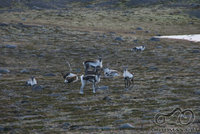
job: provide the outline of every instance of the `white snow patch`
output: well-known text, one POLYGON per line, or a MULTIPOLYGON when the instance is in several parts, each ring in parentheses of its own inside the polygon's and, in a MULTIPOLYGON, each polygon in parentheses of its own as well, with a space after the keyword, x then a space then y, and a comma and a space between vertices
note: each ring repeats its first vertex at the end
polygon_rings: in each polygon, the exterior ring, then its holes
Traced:
POLYGON ((164 38, 175 39, 179 39, 191 41, 196 42, 200 42, 200 34, 195 34, 191 35, 178 35, 164 36, 155 36, 155 38, 164 38))

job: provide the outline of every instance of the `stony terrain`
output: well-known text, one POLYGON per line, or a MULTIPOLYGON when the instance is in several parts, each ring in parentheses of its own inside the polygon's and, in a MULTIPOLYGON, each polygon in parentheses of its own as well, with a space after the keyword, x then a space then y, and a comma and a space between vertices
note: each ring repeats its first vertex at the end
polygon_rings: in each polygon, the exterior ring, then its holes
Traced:
MULTIPOLYGON (((189 3, 190 7, 186 7, 177 2, 173 7, 165 6, 158 4, 154 6, 142 6, 125 8, 121 4, 119 9, 106 9, 96 8, 80 7, 80 3, 74 8, 70 7, 65 9, 61 8, 52 9, 32 8, 20 4, 16 5, 11 9, 6 7, 11 5, 5 5, 0 11, 0 132, 5 133, 58 133, 62 132, 75 133, 100 133, 137 133, 161 133, 160 129, 172 128, 177 129, 196 129, 191 132, 196 133, 200 131, 200 100, 200 54, 200 43, 177 40, 159 39, 151 38, 157 35, 188 34, 196 34, 200 32, 199 8, 198 3, 194 0, 195 4, 189 3), (80 81, 74 84, 66 85, 62 79, 61 72, 68 72, 69 68, 66 64, 66 59, 71 63, 73 72, 79 75, 83 74, 83 67, 82 62, 88 59, 95 59, 99 56, 103 56, 103 65, 122 72, 122 66, 128 66, 130 72, 134 72, 135 78, 133 87, 128 90, 124 89, 123 77, 112 79, 102 78, 99 86, 109 87, 107 88, 98 90, 96 94, 92 93, 91 85, 86 86, 84 95, 79 95, 80 81), (190 124, 185 126, 181 126, 176 123, 175 119, 163 126, 158 126, 153 123, 154 117, 157 113, 170 113, 174 108, 189 109, 195 113, 195 120, 190 124), (34 87, 29 87, 24 84, 31 76, 35 76, 38 81, 38 86, 34 87), (141 52, 131 52, 132 47, 143 45, 147 48, 141 52)), ((162 133, 168 133, 167 130, 162 133)))

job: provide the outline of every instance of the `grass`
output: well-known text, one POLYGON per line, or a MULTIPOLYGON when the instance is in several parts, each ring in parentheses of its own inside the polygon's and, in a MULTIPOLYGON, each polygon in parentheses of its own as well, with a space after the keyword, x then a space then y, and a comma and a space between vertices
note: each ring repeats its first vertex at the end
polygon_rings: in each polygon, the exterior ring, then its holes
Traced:
MULTIPOLYGON (((85 128, 85 132, 90 131, 86 128, 89 126, 97 127, 110 126, 114 128, 110 133, 115 132, 120 125, 124 123, 132 123, 136 128, 132 132, 137 132, 137 130, 148 131, 152 128, 157 127, 150 121, 153 120, 157 110, 164 113, 178 106, 182 108, 190 108, 195 111, 195 115, 199 116, 198 110, 199 102, 198 95, 193 95, 198 88, 199 78, 198 66, 199 55, 191 52, 194 48, 199 49, 198 43, 176 40, 170 40, 164 39, 156 42, 148 40, 153 36, 159 34, 163 35, 178 34, 198 33, 200 23, 199 19, 190 17, 185 13, 188 9, 177 8, 167 8, 161 9, 159 5, 152 8, 144 8, 146 7, 131 8, 124 10, 97 10, 82 8, 75 8, 69 11, 47 10, 29 10, 27 9, 23 12, 5 12, 0 14, 0 22, 8 24, 8 26, 0 26, 0 44, 14 44, 18 47, 14 49, 0 48, 0 65, 4 68, 10 69, 11 73, 0 76, 0 87, 1 120, 0 125, 7 127, 14 126, 13 131, 22 130, 28 132, 50 132, 55 131, 55 133, 63 132, 63 128, 60 124, 65 122, 85 128), (122 66, 127 65, 130 71, 135 73, 135 83, 132 89, 125 91, 123 81, 121 77, 113 80, 102 79, 99 86, 108 85, 110 90, 100 91, 93 95, 91 85, 89 85, 84 89, 85 95, 79 95, 80 82, 69 85, 64 84, 60 72, 68 72, 69 70, 65 62, 66 60, 70 61, 74 73, 82 74, 84 70, 82 62, 88 59, 96 59, 98 55, 103 55, 103 65, 117 70, 122 71, 122 66), (41 91, 35 91, 25 85, 26 80, 32 75, 36 76, 37 82, 45 88, 41 91), (142 52, 131 52, 130 49, 139 45, 146 45, 146 50, 142 52), (38 117, 23 119, 18 123, 19 116, 22 117, 28 115, 35 115, 38 117), (51 77, 43 76, 47 73, 53 73, 57 76, 51 77), (31 72, 22 74, 20 71, 25 68, 31 72), (124 41, 116 41, 115 37, 122 37, 124 41), (111 97, 110 102, 102 99, 107 96, 111 97), (143 30, 136 30, 139 26, 143 30), (139 42, 132 42, 137 39, 139 42), (28 101, 23 104, 22 101, 28 101), (26 126, 20 127, 25 124, 26 126)), ((70 132, 80 132, 77 130, 71 130, 70 132)), ((120 130, 121 133, 130 131, 120 130)), ((108 133, 106 130, 101 133, 108 133)))

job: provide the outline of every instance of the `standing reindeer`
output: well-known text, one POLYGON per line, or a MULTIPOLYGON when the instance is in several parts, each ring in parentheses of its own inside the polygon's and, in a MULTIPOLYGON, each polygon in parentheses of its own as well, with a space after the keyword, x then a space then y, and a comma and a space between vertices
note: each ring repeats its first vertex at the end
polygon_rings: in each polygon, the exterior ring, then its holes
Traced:
POLYGON ((81 81, 81 85, 80 92, 78 93, 83 94, 84 94, 83 89, 87 83, 88 82, 92 83, 93 93, 96 93, 96 84, 100 82, 100 73, 99 72, 89 71, 91 72, 87 72, 87 74, 83 75, 80 76, 81 81))
POLYGON ((133 82, 133 78, 134 78, 133 74, 130 73, 127 69, 127 67, 124 67, 123 75, 125 84, 125 88, 129 88, 130 86, 133 82))
POLYGON ((26 83, 26 85, 31 86, 33 86, 37 84, 37 82, 34 76, 32 76, 26 83))
POLYGON ((100 57, 95 61, 87 61, 83 62, 83 63, 85 70, 85 74, 87 74, 88 70, 90 67, 93 68, 93 71, 96 72, 100 69, 102 69, 103 65, 102 62, 103 62, 101 57, 100 57))

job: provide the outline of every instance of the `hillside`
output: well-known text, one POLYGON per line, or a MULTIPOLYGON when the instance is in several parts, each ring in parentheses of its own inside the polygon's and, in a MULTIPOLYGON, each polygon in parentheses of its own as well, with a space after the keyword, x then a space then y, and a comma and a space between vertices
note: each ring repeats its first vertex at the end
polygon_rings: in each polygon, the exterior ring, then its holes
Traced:
POLYGON ((83 0, 0 0, 0 133, 124 133, 128 134, 137 133, 175 133, 179 132, 194 133, 199 133, 200 105, 199 97, 200 77, 200 55, 200 46, 199 42, 193 42, 182 40, 158 39, 153 36, 170 35, 200 34, 200 13, 199 0, 83 0), (102 71, 96 94, 92 93, 92 84, 88 84, 84 89, 84 95, 79 94, 81 84, 80 80, 75 83, 65 84, 61 73, 69 73, 70 69, 66 63, 66 61, 70 62, 72 68, 71 72, 80 76, 84 74, 83 62, 87 60, 96 60, 98 56, 102 56, 103 62, 103 67, 107 67, 118 71, 121 76, 114 78, 106 78, 102 71), (130 88, 125 88, 122 74, 124 66, 127 66, 129 71, 134 74, 134 82, 130 88), (35 76, 38 83, 36 86, 27 86, 26 83, 31 76, 35 76), (145 46, 145 51, 134 51, 137 46, 145 46), (164 118, 156 118, 158 114, 167 115, 163 124, 162 122, 164 118), (160 119, 156 124, 155 119, 160 119))
POLYGON ((39 9, 37 8, 46 9, 57 9, 61 8, 63 9, 75 7, 97 8, 110 8, 114 9, 121 8, 129 8, 141 6, 153 6, 161 4, 161 5, 166 6, 185 7, 196 8, 200 6, 200 1, 198 0, 108 0, 110 1, 104 0, 14 0, 16 1, 10 0, 1 0, 0 3, 0 8, 19 8, 19 6, 22 7, 27 7, 31 9, 39 9))

